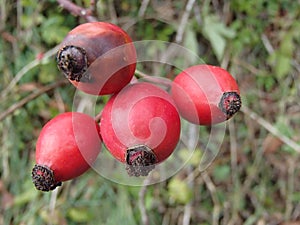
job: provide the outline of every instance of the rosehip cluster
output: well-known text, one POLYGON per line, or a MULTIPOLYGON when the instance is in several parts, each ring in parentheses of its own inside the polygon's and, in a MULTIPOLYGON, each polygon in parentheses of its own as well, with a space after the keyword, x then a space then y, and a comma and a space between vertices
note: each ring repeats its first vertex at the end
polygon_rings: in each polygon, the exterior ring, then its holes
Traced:
POLYGON ((113 157, 124 164, 129 176, 147 176, 157 164, 161 163, 171 155, 179 142, 181 129, 181 118, 195 124, 208 126, 225 121, 232 117, 241 107, 240 91, 234 78, 225 70, 219 67, 208 65, 196 65, 186 69, 176 76, 171 85, 170 94, 158 86, 149 82, 132 81, 136 69, 137 57, 135 46, 128 34, 119 27, 110 23, 100 22, 92 22, 80 25, 71 30, 62 42, 56 57, 58 68, 70 82, 79 90, 92 95, 111 95, 103 109, 99 123, 86 114, 75 112, 69 112, 56 116, 44 126, 38 138, 36 146, 36 164, 32 171, 33 182, 38 190, 47 191, 53 190, 64 181, 78 177, 86 171, 96 159, 101 149, 102 142, 113 157))

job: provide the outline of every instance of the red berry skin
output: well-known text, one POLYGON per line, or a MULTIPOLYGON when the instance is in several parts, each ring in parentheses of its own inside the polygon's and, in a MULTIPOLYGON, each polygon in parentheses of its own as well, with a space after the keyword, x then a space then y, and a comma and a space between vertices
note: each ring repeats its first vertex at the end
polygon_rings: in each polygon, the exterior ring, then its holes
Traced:
POLYGON ((85 114, 77 112, 66 112, 57 116, 44 125, 41 131, 36 144, 36 165, 48 168, 50 169, 54 176, 53 178, 54 184, 50 184, 54 187, 45 187, 44 183, 35 182, 34 177, 38 179, 43 179, 43 177, 35 177, 35 176, 44 174, 38 169, 34 169, 33 179, 37 189, 44 191, 48 191, 54 189, 60 182, 69 180, 79 176, 89 169, 91 164, 95 161, 101 149, 100 129, 98 124, 94 120, 93 118, 85 114))
POLYGON ((80 25, 71 30, 62 42, 61 47, 57 54, 57 62, 59 68, 73 85, 83 92, 94 95, 102 95, 111 94, 119 91, 130 82, 134 74, 136 66, 136 50, 129 35, 126 32, 116 25, 104 22, 88 22, 80 25))
POLYGON ((241 106, 240 91, 237 83, 230 73, 220 67, 209 65, 196 65, 186 69, 176 76, 172 84, 171 94, 182 117, 192 123, 200 125, 205 125, 207 126, 223 122, 229 119, 239 110, 241 106))
MULTIPOLYGON (((128 160, 131 161, 129 154, 129 149, 139 146, 146 146, 153 152, 155 159, 153 164, 160 163, 170 156, 176 147, 180 136, 180 118, 176 107, 172 99, 168 93, 160 88, 152 84, 144 82, 130 84, 117 94, 113 95, 103 109, 100 124, 100 128, 103 141, 107 148, 114 157, 121 162, 128 164, 128 160)), ((135 174, 136 177, 141 174, 135 174)))

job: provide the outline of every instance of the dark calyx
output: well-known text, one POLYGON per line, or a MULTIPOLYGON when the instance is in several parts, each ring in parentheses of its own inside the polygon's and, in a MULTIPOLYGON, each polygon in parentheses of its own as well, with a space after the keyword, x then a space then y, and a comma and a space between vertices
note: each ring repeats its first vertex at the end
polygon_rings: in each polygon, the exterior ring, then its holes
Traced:
POLYGON ((60 182, 56 182, 54 177, 54 173, 53 172, 49 167, 40 165, 36 165, 33 167, 32 174, 32 180, 36 188, 37 189, 41 191, 45 191, 47 192, 53 190, 58 186, 61 186, 62 183, 60 182))
POLYGON ((131 176, 137 176, 135 177, 142 176, 146 176, 155 168, 156 158, 156 157, 153 152, 150 148, 144 145, 139 145, 127 149, 126 158, 126 169, 130 177, 131 176))
POLYGON ((234 114, 240 110, 242 104, 241 99, 239 94, 235 92, 225 92, 222 97, 219 103, 219 107, 223 113, 225 113, 228 119, 234 115, 234 114))
POLYGON ((66 46, 59 50, 56 57, 58 67, 64 74, 69 80, 80 82, 86 82, 90 79, 88 77, 84 76, 84 74, 87 70, 88 66, 88 60, 86 52, 83 48, 71 45, 70 46, 66 46))

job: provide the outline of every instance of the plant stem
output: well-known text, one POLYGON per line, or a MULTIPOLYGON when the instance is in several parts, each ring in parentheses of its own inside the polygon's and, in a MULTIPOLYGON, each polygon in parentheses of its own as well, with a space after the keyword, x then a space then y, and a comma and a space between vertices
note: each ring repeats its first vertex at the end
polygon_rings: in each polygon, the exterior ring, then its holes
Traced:
POLYGON ((167 90, 169 90, 171 89, 172 81, 166 78, 162 77, 157 77, 148 75, 138 70, 136 70, 135 73, 136 78, 139 79, 144 80, 148 82, 164 86, 167 90))
POLYGON ((4 120, 5 118, 14 112, 18 109, 22 107, 29 102, 34 99, 47 92, 56 88, 60 86, 66 85, 68 82, 68 80, 64 79, 65 80, 60 80, 55 83, 50 84, 38 90, 33 92, 21 100, 22 101, 17 102, 9 107, 9 108, 0 114, 0 121, 4 120))
POLYGON ((251 110, 248 107, 244 106, 241 109, 241 111, 266 129, 267 130, 279 139, 284 143, 293 149, 297 152, 300 153, 300 145, 279 131, 277 128, 267 121, 251 110))
POLYGON ((74 15, 79 16, 84 18, 89 22, 93 22, 98 21, 97 18, 91 15, 92 14, 91 10, 83 8, 75 4, 68 0, 57 0, 61 7, 70 12, 74 15))

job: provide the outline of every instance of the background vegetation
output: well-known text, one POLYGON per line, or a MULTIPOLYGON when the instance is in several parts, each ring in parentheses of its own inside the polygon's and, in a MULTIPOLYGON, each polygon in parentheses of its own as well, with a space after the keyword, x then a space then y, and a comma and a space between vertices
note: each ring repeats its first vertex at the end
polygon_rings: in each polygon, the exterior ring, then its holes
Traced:
MULTIPOLYGON (((38 225, 43 224, 75 225, 80 224, 127 224, 131 225, 206 224, 300 224, 300 165, 299 160, 300 146, 300 35, 300 2, 287 0, 258 0, 254 1, 240 0, 225 1, 219 0, 164 0, 124 0, 72 1, 86 11, 70 11, 55 1, 22 0, 14 1, 0 0, 0 11, 0 99, 0 144, 0 194, 1 201, 0 212, 0 224, 38 225), (81 23, 86 22, 90 15, 101 20, 115 23, 127 30, 134 41, 145 40, 161 40, 177 43, 196 52, 207 63, 221 66, 229 70, 236 78, 240 85, 243 102, 243 110, 227 123, 226 133, 218 157, 205 172, 199 173, 197 161, 190 160, 188 165, 167 181, 146 187, 135 187, 119 185, 100 176, 92 170, 74 181, 65 183, 63 187, 52 193, 42 193, 35 190, 30 176, 34 161, 35 143, 40 130, 47 121, 59 113, 72 110, 72 106, 75 89, 64 81, 55 64, 54 56, 58 45, 70 29, 81 23)), ((153 72, 155 68, 142 67, 138 69, 153 72)), ((173 78, 172 71, 168 71, 166 76, 173 78)), ((199 146, 201 152, 201 136, 199 146)))

